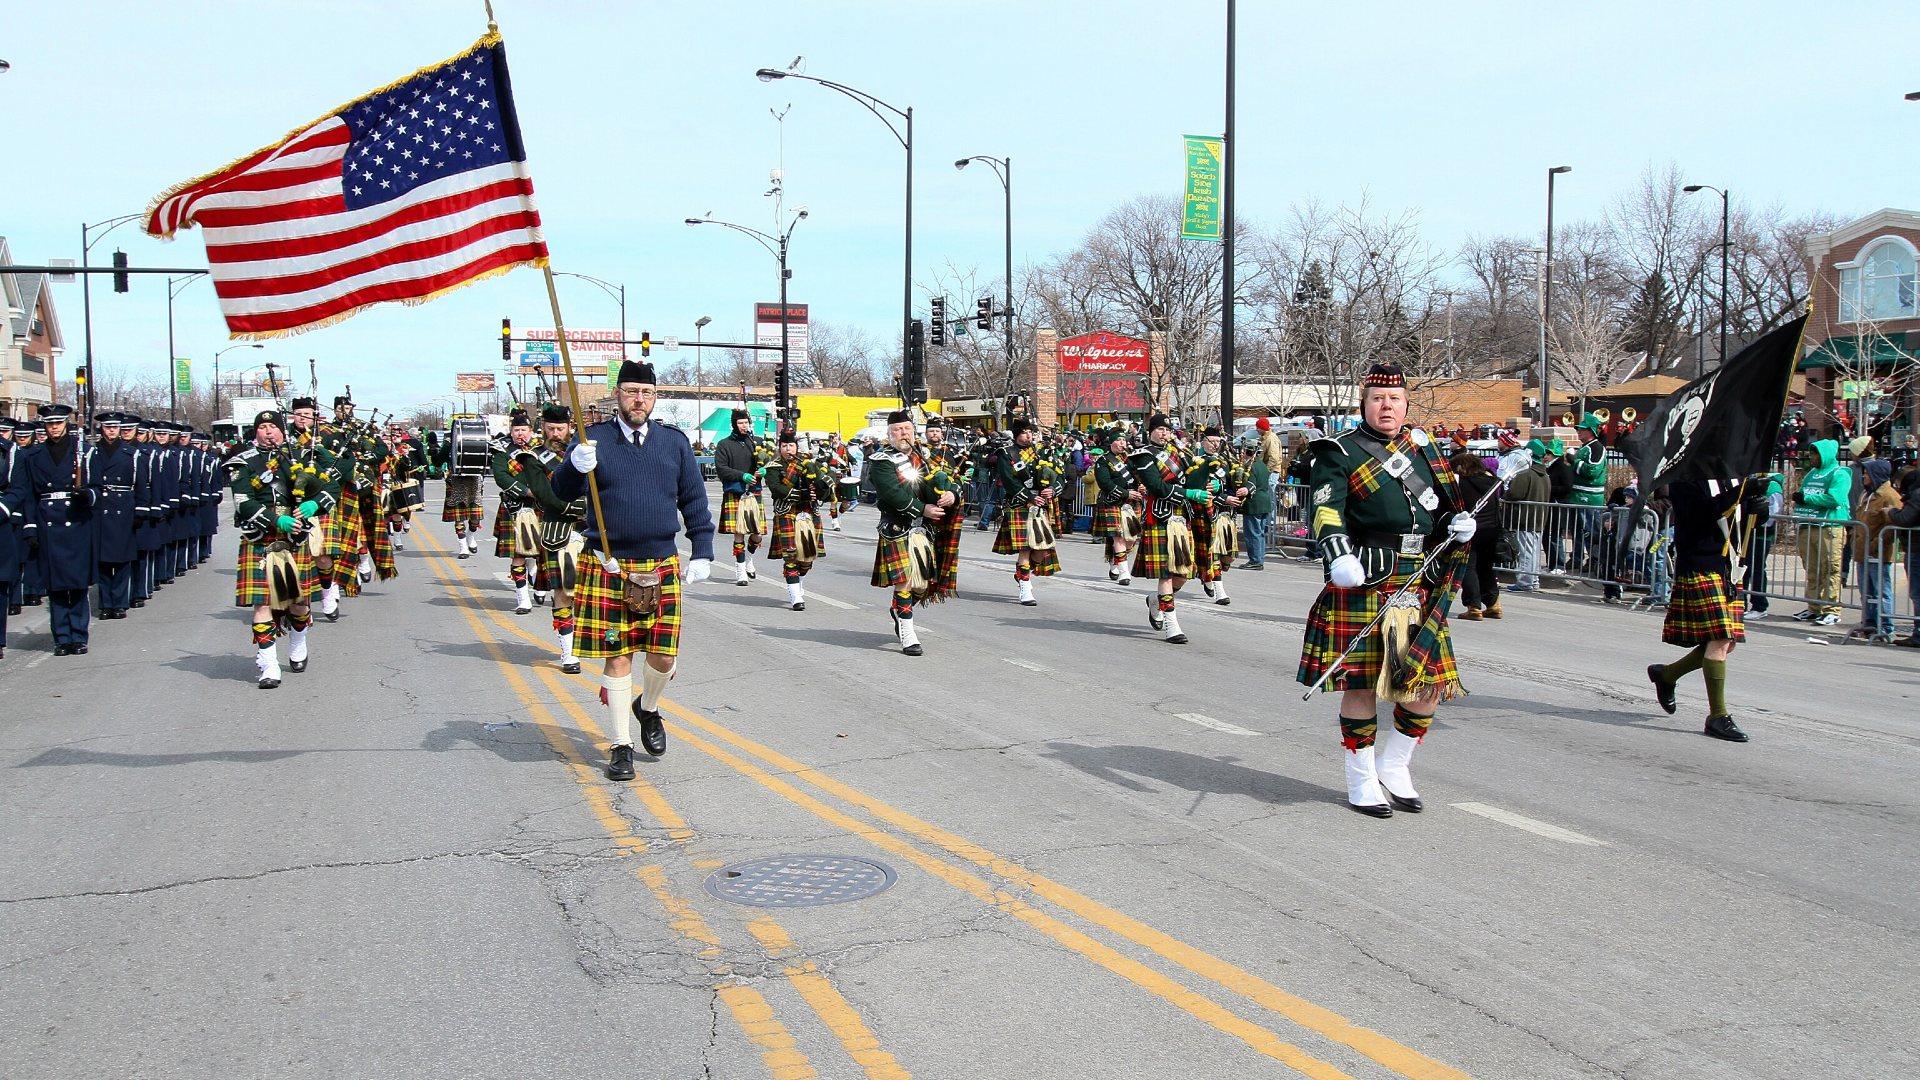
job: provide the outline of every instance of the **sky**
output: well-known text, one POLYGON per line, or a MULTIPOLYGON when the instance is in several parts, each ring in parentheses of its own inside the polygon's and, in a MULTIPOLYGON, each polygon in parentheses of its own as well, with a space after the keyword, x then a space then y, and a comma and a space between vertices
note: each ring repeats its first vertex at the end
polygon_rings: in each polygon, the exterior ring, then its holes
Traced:
MULTIPOLYGON (((804 57, 802 71, 862 89, 915 113, 915 279, 955 266, 999 276, 1002 191, 984 166, 955 171, 954 159, 983 153, 1012 159, 1015 263, 1038 263, 1069 249, 1114 206, 1139 195, 1181 192, 1183 134, 1219 132, 1224 121, 1224 0, 639 2, 495 0, 553 266, 626 285, 628 330, 690 339, 704 314, 707 340, 751 340, 752 303, 777 297, 774 260, 746 236, 682 221, 705 214, 771 230, 770 170, 784 164, 788 206, 810 210, 793 235, 791 300, 810 304, 813 318, 895 340, 899 320, 905 154, 878 120, 852 101, 816 84, 756 81, 752 72, 804 57)), ((1556 214, 1563 220, 1598 216, 1650 166, 1676 161, 1692 181, 1730 187, 1737 202, 1856 216, 1887 206, 1920 207, 1920 104, 1901 100, 1920 80, 1895 43, 1920 40, 1920 4, 1637 1, 1584 5, 1498 0, 1304 4, 1241 0, 1238 19, 1238 203, 1243 220, 1271 223, 1305 200, 1417 212, 1427 240, 1444 250, 1471 236, 1539 234, 1547 166, 1573 166, 1557 183, 1556 214)), ((79 224, 143 210, 159 192, 268 144, 387 82, 462 51, 486 30, 482 0, 2 3, 0 21, 0 229, 20 262, 78 256, 79 224)), ((330 327, 227 354, 222 366, 316 361, 324 396, 349 383, 360 402, 401 411, 452 392, 455 371, 499 370, 499 318, 519 329, 552 325, 541 274, 521 269, 419 307, 382 306, 330 327)), ((151 276, 121 296, 96 286, 93 323, 96 366, 163 377, 167 367, 167 289, 151 276)), ((204 380, 227 337, 210 287, 192 284, 175 301, 176 349, 204 380)), ((163 244, 133 224, 94 247, 97 262, 122 245, 135 266, 204 266, 197 230, 163 244)), ((559 279, 569 327, 617 327, 618 305, 586 282, 559 279)), ((55 292, 68 345, 62 376, 83 357, 80 286, 55 292)))

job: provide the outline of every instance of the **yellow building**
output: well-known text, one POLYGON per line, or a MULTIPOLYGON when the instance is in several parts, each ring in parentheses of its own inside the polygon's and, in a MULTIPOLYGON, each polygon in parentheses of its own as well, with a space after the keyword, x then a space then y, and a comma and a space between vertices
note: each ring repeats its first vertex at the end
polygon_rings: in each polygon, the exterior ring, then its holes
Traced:
MULTIPOLYGON (((794 400, 799 413, 796 431, 836 433, 845 438, 851 437, 874 423, 885 423, 885 414, 900 407, 898 398, 849 396, 833 391, 820 392, 801 390, 796 392, 794 400)), ((930 401, 925 407, 928 412, 940 412, 940 401, 930 401)))

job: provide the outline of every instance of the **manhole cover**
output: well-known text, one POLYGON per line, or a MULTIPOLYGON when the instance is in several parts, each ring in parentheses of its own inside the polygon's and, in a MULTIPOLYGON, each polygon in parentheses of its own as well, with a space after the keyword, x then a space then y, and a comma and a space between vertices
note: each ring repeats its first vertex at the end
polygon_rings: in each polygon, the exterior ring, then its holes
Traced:
POLYGON ((784 855, 746 861, 719 869, 706 880, 705 889, 711 896, 737 904, 770 908, 787 908, 842 903, 871 897, 889 888, 896 879, 895 871, 883 864, 863 858, 829 855, 784 855))

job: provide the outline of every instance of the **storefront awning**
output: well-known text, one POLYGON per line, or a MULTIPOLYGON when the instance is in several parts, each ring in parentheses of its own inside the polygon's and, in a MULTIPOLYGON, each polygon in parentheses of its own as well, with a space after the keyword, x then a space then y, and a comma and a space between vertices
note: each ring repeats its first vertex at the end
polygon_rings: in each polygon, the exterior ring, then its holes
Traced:
POLYGON ((1870 363, 1874 367, 1890 367, 1913 362, 1916 356, 1909 347, 1907 332, 1891 332, 1866 336, 1850 336, 1829 338, 1800 362, 1799 370, 1844 366, 1855 367, 1870 363))

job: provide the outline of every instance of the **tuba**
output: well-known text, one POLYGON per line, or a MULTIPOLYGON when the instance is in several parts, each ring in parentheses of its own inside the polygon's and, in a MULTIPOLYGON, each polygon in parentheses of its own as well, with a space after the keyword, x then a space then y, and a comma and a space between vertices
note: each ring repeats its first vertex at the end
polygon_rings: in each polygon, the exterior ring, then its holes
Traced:
POLYGON ((1611 411, 1603 406, 1594 410, 1593 414, 1603 425, 1611 420, 1611 411))
POLYGON ((1637 418, 1637 410, 1633 407, 1629 406, 1624 408, 1621 413, 1621 422, 1627 424, 1632 424, 1637 418))

